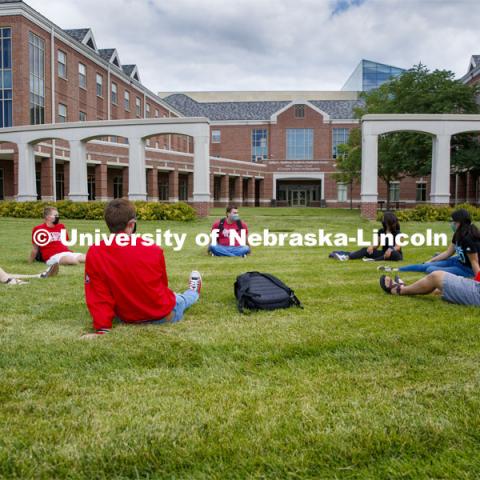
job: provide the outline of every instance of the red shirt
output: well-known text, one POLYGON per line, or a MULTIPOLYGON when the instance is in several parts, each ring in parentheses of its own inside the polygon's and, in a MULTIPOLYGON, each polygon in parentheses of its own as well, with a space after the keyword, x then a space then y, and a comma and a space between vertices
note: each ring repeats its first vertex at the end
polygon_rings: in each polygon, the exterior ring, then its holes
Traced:
MULTIPOLYGON (((236 221, 229 223, 225 219, 223 231, 218 233, 217 238, 217 244, 224 246, 241 246, 240 242, 236 239, 233 245, 230 245, 229 235, 231 231, 236 231, 237 235, 241 235, 241 231, 239 229, 236 221)), ((245 232, 246 238, 245 236, 246 241, 248 237, 248 229, 247 225, 243 222, 241 222, 242 228, 245 232)), ((216 221, 212 226, 212 230, 219 229, 221 220, 216 221)))
POLYGON ((479 271, 474 279, 476 281, 480 282, 480 271, 479 271))
POLYGON ((120 246, 113 242, 109 247, 102 242, 97 246, 93 246, 88 250, 85 267, 85 292, 87 306, 93 319, 93 325, 95 329, 111 329, 113 317, 118 317, 123 321, 131 323, 162 319, 172 311, 176 303, 176 296, 168 287, 168 281, 164 256, 162 249, 156 245, 146 246, 139 242, 135 245, 120 246))
MULTIPOLYGON (((61 235, 61 231, 66 229, 65 225, 60 223, 51 227, 44 223, 33 228, 32 233, 32 244, 37 245, 39 248, 43 261, 48 261, 50 257, 59 253, 71 251, 60 241, 61 235), (47 240, 47 235, 49 239, 47 244, 43 245, 47 240), (46 233, 41 232, 35 233, 43 229, 46 233)), ((67 231, 66 239, 69 239, 67 231)))

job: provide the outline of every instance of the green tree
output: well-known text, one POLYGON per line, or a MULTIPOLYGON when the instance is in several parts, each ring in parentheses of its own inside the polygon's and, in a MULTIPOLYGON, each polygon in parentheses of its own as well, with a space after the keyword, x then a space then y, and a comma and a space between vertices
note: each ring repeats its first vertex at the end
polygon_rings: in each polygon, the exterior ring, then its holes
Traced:
MULTIPOLYGON (((355 113, 358 119, 365 114, 392 113, 429 113, 433 114, 460 113, 479 113, 479 107, 475 99, 479 91, 477 86, 466 85, 455 79, 453 72, 444 70, 429 71, 426 66, 419 64, 372 91, 362 93, 363 106, 356 109, 355 113)), ((430 174, 431 168, 432 136, 416 132, 396 132, 380 136, 378 157, 379 161, 379 177, 386 182, 388 190, 387 202, 390 197, 390 182, 409 176, 420 176, 430 174)), ((480 161, 478 142, 473 142, 471 134, 470 138, 458 136, 452 140, 453 159, 452 163, 460 162, 479 165, 480 161)))
POLYGON ((336 166, 337 172, 331 176, 338 182, 349 185, 350 197, 350 209, 353 209, 353 187, 355 183, 358 183, 361 173, 361 132, 359 128, 355 128, 350 131, 348 142, 337 146, 337 153, 336 166))

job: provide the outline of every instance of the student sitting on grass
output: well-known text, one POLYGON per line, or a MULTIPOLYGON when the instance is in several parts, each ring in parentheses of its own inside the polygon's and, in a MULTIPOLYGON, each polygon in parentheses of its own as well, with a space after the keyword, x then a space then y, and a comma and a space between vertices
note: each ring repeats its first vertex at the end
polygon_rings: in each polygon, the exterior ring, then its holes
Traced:
MULTIPOLYGON (((33 228, 32 233, 32 250, 29 259, 30 263, 37 259, 44 262, 48 265, 52 265, 56 263, 63 265, 75 265, 85 262, 85 255, 81 253, 75 253, 69 250, 61 241, 61 232, 66 229, 64 224, 59 223, 60 218, 56 207, 45 207, 43 215, 44 223, 33 228)), ((68 240, 68 232, 66 237, 68 240)))
POLYGON ((395 280, 383 274, 380 278, 380 287, 387 293, 395 295, 424 295, 439 292, 444 300, 451 303, 476 306, 480 306, 480 273, 476 276, 475 280, 469 279, 443 271, 437 270, 414 283, 408 286, 396 276, 395 280))
POLYGON ((59 268, 58 263, 50 266, 46 270, 39 274, 11 274, 6 272, 0 267, 0 283, 4 284, 13 285, 27 284, 28 282, 23 281, 24 279, 39 278, 44 279, 53 276, 57 275, 59 268))
POLYGON ((385 260, 392 261, 399 261, 403 259, 403 255, 400 246, 396 244, 397 237, 400 233, 400 225, 396 216, 390 212, 386 212, 383 217, 382 222, 382 228, 377 232, 380 240, 382 235, 384 235, 385 245, 374 245, 352 252, 345 252, 337 251, 330 254, 330 258, 334 258, 342 261, 359 259, 379 261, 385 260))
POLYGON ((422 264, 404 266, 397 269, 386 266, 382 266, 378 267, 379 270, 388 271, 416 272, 428 273, 427 274, 440 270, 447 272, 463 277, 471 278, 477 275, 479 271, 480 233, 476 226, 472 224, 470 215, 466 209, 458 209, 452 213, 452 220, 451 227, 454 232, 452 242, 446 251, 435 256, 427 262, 422 264))
POLYGON ((122 242, 113 240, 109 246, 103 241, 98 245, 91 246, 87 253, 85 269, 85 293, 87 306, 93 319, 94 333, 83 336, 87 338, 94 338, 111 330, 114 317, 122 322, 135 324, 177 322, 181 320, 185 311, 198 300, 202 284, 200 273, 196 271, 191 272, 188 289, 182 294, 176 294, 168 288, 168 279, 163 251, 158 245, 144 245, 140 239, 132 243, 130 235, 136 231, 136 207, 127 199, 116 199, 106 205, 104 217, 110 232, 115 235, 122 234, 122 242))
POLYGON ((244 257, 251 252, 251 250, 247 240, 247 244, 242 246, 237 238, 231 245, 230 238, 233 232, 237 232, 240 237, 242 231, 246 232, 245 233, 246 240, 248 236, 248 228, 246 224, 240 220, 237 207, 232 205, 226 208, 226 217, 214 223, 212 227, 212 232, 215 230, 219 230, 216 239, 216 245, 210 244, 207 251, 213 256, 244 257))

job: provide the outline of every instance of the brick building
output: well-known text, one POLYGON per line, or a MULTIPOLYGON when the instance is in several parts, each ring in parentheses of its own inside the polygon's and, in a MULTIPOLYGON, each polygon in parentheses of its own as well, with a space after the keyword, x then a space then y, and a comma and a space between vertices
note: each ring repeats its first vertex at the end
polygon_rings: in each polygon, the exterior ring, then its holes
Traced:
MULTIPOLYGON (((64 30, 20 0, 0 0, 0 76, 3 80, 0 90, 0 127, 123 119, 173 117, 207 117, 210 121, 210 190, 213 204, 221 207, 232 201, 242 205, 346 206, 350 204, 350 191, 346 185, 338 184, 334 179, 337 146, 347 141, 350 129, 359 125, 352 112, 358 103, 358 91, 321 92, 208 92, 154 93, 141 83, 141 73, 135 63, 122 64, 120 52, 113 48, 99 48, 91 28, 64 30)), ((193 195, 193 138, 185 135, 164 134, 148 138, 145 151, 147 199, 174 202, 180 200, 191 202, 193 195)), ((128 140, 119 136, 94 137, 87 144, 88 196, 89 200, 105 200, 129 195, 128 140)), ((35 146, 35 160, 37 197, 46 200, 68 198, 70 190, 69 143, 61 138, 45 138, 35 146)), ((14 199, 18 193, 18 153, 16 145, 3 143, 0 147, 0 199, 14 199)), ((429 178, 407 179, 391 184, 390 200, 406 206, 428 200, 429 178)), ((362 61, 383 82, 387 65, 362 61)), ((387 187, 379 180, 379 201, 386 203, 387 187)), ((356 207, 360 201, 359 185, 351 192, 356 207)), ((478 196, 474 186, 468 184, 465 189, 478 196)), ((457 198, 462 188, 456 188, 457 198)), ((457 187, 463 183, 457 178, 457 187)))

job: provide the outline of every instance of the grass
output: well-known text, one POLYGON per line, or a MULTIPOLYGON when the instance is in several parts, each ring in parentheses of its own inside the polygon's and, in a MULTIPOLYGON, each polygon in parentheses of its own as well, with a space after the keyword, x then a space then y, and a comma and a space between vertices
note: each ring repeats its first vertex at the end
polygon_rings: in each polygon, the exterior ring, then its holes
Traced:
MULTIPOLYGON (((28 479, 242 479, 246 478, 307 479, 439 478, 472 479, 480 477, 480 317, 474 308, 454 306, 433 297, 411 298, 388 297, 379 288, 375 264, 360 262, 334 262, 326 257, 331 248, 257 248, 249 259, 212 259, 192 243, 195 234, 209 228, 219 209, 210 218, 186 224, 170 222, 143 222, 138 226, 141 233, 159 228, 188 233, 187 248, 180 253, 165 249, 172 289, 184 290, 189 271, 197 267, 205 278, 202 298, 178 325, 138 327, 118 326, 113 333, 92 343, 78 340, 91 326, 83 295, 83 268, 64 268, 56 279, 30 281, 30 285, 0 288, 0 477, 28 479), (233 296, 233 283, 237 275, 252 269, 276 274, 294 289, 306 308, 239 315, 233 296)), ((358 225, 369 229, 376 225, 360 220, 357 212, 321 209, 244 209, 240 212, 252 231, 271 230, 308 232, 321 228, 353 234, 358 225)), ((2 219, 0 265, 7 271, 36 274, 41 267, 26 264, 33 219, 2 219)), ((407 261, 423 261, 436 250, 432 247, 406 249, 407 261)), ((67 226, 93 232, 101 222, 67 221, 67 226)), ((402 230, 412 233, 427 226, 405 223, 402 230)), ((434 230, 448 232, 448 224, 430 224, 434 230)), ((420 278, 410 273, 406 280, 420 278)))

